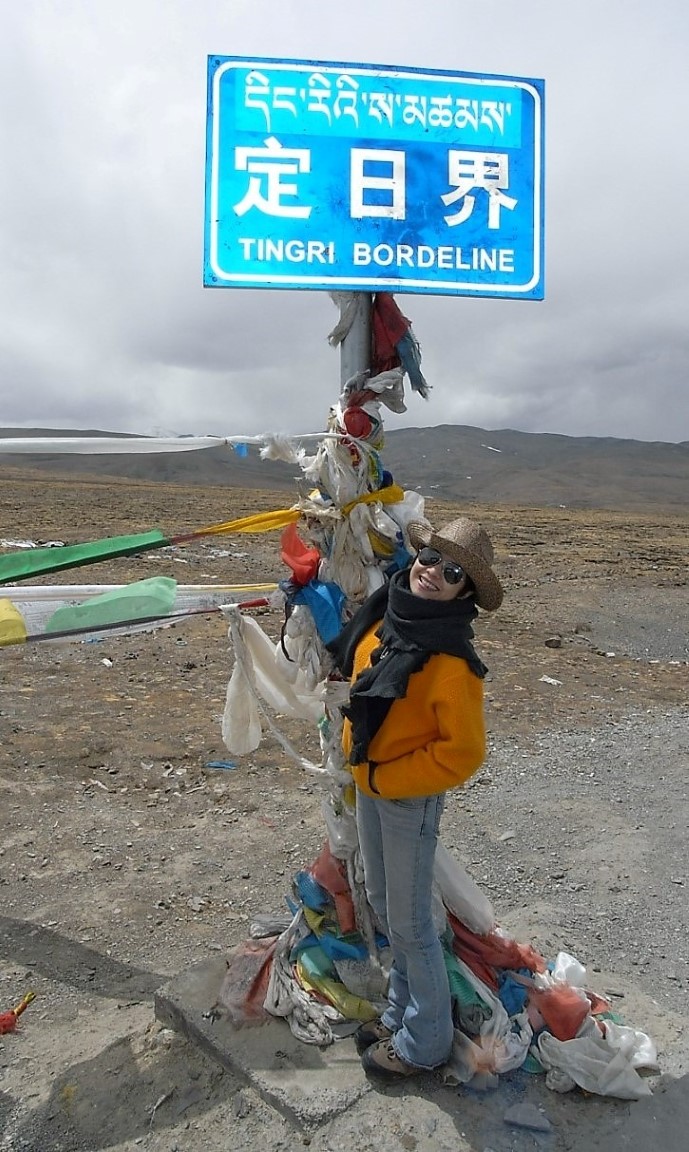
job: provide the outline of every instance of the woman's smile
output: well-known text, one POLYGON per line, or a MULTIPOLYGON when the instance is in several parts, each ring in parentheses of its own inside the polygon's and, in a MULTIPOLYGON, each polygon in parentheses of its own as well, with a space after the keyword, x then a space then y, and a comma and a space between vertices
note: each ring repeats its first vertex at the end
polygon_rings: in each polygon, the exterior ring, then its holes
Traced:
POLYGON ((422 598, 444 601, 455 599, 463 590, 465 582, 458 584, 448 584, 445 580, 442 573, 442 559, 438 565, 428 566, 421 565, 417 558, 410 569, 409 583, 411 592, 422 598))

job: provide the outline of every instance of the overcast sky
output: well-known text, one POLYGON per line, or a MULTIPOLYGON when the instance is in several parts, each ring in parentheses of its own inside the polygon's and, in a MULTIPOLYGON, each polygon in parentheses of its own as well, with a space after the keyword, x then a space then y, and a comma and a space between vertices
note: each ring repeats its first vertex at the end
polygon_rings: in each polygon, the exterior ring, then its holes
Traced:
POLYGON ((320 430, 339 391, 339 354, 326 341, 338 314, 326 292, 203 288, 202 284, 207 58, 210 54, 360 62, 541 78, 546 84, 546 297, 543 302, 406 295, 396 297, 420 341, 430 399, 408 395, 405 415, 386 414, 386 428, 453 423, 528 431, 672 441, 689 441, 689 10, 685 0, 582 0, 571 6, 548 0, 350 0, 343 6, 305 0, 0 0, 0 425, 229 435, 320 430))

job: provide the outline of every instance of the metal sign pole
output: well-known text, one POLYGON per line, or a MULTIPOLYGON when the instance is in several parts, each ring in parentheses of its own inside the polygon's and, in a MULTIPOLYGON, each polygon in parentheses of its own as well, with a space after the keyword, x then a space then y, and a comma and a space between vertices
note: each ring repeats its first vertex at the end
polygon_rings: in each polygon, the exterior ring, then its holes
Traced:
POLYGON ((341 303, 340 320, 344 320, 345 312, 351 310, 353 318, 348 331, 340 346, 340 382, 342 387, 353 376, 371 367, 371 324, 372 294, 363 292, 346 293, 346 300, 341 303))

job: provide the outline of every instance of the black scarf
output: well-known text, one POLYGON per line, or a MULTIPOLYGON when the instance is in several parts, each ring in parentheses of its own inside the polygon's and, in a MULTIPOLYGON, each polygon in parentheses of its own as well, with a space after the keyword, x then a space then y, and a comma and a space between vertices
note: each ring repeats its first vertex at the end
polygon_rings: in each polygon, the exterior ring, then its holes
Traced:
POLYGON ((449 654, 466 660, 474 674, 483 679, 487 671, 471 644, 474 634, 471 624, 478 614, 473 598, 444 601, 431 601, 412 593, 409 586, 409 569, 394 574, 390 581, 371 595, 337 637, 327 647, 341 673, 348 677, 352 675, 356 646, 375 622, 382 619, 376 634, 382 645, 371 654, 371 665, 363 670, 351 687, 349 704, 341 710, 351 720, 353 741, 350 762, 356 764, 367 761, 369 743, 381 726, 394 700, 405 696, 410 675, 421 669, 433 653, 449 654))

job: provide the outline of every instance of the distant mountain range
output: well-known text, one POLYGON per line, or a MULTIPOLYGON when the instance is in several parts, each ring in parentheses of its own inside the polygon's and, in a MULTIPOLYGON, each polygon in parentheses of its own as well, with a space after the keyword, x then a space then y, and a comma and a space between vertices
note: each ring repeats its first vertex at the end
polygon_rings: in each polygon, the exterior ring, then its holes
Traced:
MULTIPOLYGON (((444 425, 387 431, 382 457, 384 466, 404 489, 419 489, 423 494, 454 502, 540 507, 555 506, 643 511, 663 508, 680 514, 689 511, 689 442, 674 444, 620 439, 527 433, 510 430, 490 431, 472 426, 444 425)), ((229 448, 213 448, 200 451, 150 455, 87 455, 39 454, 28 456, 0 453, 0 479, 7 468, 38 469, 52 473, 105 476, 188 485, 214 485, 255 489, 294 489, 298 471, 293 465, 261 460, 253 447, 245 459, 229 448)), ((119 435, 100 431, 0 428, 0 437, 119 435)), ((307 452, 314 452, 314 442, 306 443, 307 452)))

